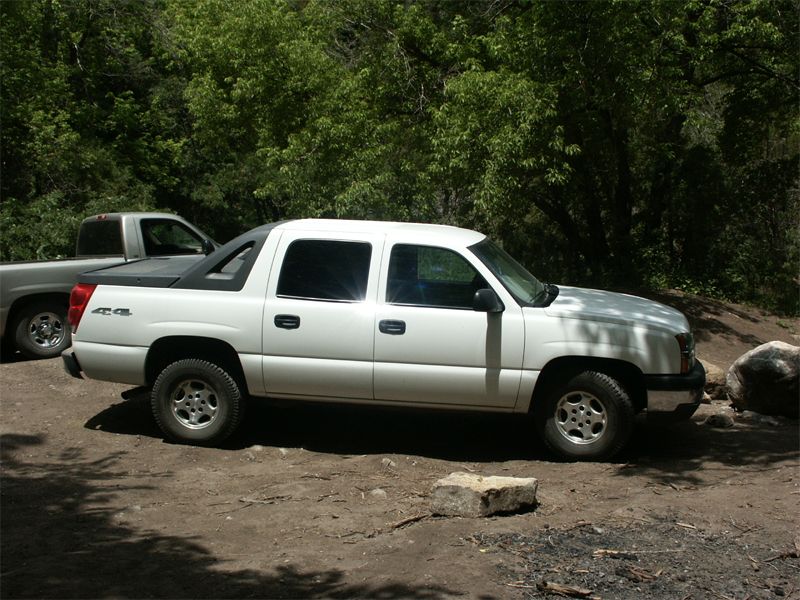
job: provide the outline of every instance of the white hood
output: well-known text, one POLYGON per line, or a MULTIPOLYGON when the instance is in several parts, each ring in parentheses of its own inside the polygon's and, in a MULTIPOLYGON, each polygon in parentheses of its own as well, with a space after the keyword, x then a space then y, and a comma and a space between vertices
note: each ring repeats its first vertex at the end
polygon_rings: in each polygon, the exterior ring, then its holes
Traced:
POLYGON ((550 306, 545 308, 545 312, 549 316, 611 322, 632 326, 643 326, 663 330, 670 333, 689 332, 689 324, 684 315, 678 310, 650 300, 630 295, 606 291, 564 286, 559 286, 560 293, 550 306))

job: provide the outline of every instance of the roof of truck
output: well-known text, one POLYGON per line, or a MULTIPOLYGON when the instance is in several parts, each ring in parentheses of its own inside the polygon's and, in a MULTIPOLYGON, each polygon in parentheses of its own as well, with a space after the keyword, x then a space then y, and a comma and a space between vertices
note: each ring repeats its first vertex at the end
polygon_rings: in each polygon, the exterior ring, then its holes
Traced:
POLYGON ((283 222, 275 227, 279 230, 287 230, 321 232, 373 233, 389 235, 396 234, 424 238, 430 236, 435 237, 439 240, 446 239, 450 244, 468 246, 474 244, 484 239, 485 235, 475 231, 446 225, 381 221, 331 219, 300 219, 283 222))
POLYGON ((133 212, 114 212, 102 213, 86 217, 83 221, 85 222, 90 221, 119 220, 125 217, 151 218, 155 219, 166 218, 178 219, 182 221, 186 220, 178 215, 172 213, 158 212, 149 212, 135 211, 133 212))

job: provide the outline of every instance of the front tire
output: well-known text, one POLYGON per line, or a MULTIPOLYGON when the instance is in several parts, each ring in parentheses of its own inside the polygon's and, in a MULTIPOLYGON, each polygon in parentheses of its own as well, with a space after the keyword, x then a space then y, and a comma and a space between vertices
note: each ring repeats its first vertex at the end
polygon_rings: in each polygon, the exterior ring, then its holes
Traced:
POLYGON ((151 393, 151 408, 156 421, 167 438, 173 441, 198 445, 215 445, 226 439, 237 427, 241 419, 244 403, 240 387, 236 380, 222 368, 212 363, 197 359, 185 359, 173 363, 166 367, 157 378, 151 393))
POLYGON ((604 460, 612 457, 624 447, 632 434, 635 415, 633 404, 623 386, 615 379, 603 373, 592 371, 585 371, 573 376, 564 383, 550 388, 537 412, 537 423, 544 442, 553 452, 568 460, 604 460))
POLYGON ((70 329, 67 319, 67 306, 54 302, 43 302, 39 301, 23 308, 15 319, 13 328, 15 344, 22 354, 29 359, 44 359, 58 357, 71 343, 70 329))

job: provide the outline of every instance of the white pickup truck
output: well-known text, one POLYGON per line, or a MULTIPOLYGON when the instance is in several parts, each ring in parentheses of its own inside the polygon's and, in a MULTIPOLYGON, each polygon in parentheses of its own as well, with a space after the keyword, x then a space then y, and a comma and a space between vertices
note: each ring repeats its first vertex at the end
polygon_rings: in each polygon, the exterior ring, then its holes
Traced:
POLYGON ((150 387, 153 415, 167 438, 181 442, 214 445, 230 435, 241 421, 246 397, 261 397, 532 414, 535 427, 551 449, 567 459, 606 459, 621 449, 630 437, 636 412, 687 419, 699 405, 705 378, 686 318, 677 310, 635 296, 541 283, 482 233, 447 226, 336 220, 297 220, 261 226, 239 237, 199 262, 189 266, 179 258, 143 260, 82 275, 70 298, 71 347, 62 355, 69 374, 150 387))
POLYGON ((76 246, 76 257, 55 260, 11 262, 0 264, 0 337, 5 345, 12 345, 24 355, 31 359, 57 357, 71 344, 66 317, 70 292, 80 273, 146 257, 177 255, 192 255, 200 257, 217 247, 206 235, 189 222, 174 214, 150 212, 100 213, 84 219, 80 225, 76 246))

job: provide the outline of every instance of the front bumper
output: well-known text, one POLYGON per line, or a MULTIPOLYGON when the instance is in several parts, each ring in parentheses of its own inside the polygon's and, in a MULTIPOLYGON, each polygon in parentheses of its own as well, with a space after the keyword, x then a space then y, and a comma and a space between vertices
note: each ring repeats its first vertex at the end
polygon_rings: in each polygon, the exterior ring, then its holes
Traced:
POLYGON ((71 347, 63 351, 61 355, 64 368, 67 373, 76 378, 82 379, 81 368, 76 357, 71 347))
POLYGON ((688 374, 674 375, 653 375, 645 376, 645 382, 648 397, 647 406, 648 418, 660 421, 676 421, 690 418, 698 408, 702 400, 705 383, 705 369, 699 361, 695 361, 693 369, 688 374))

